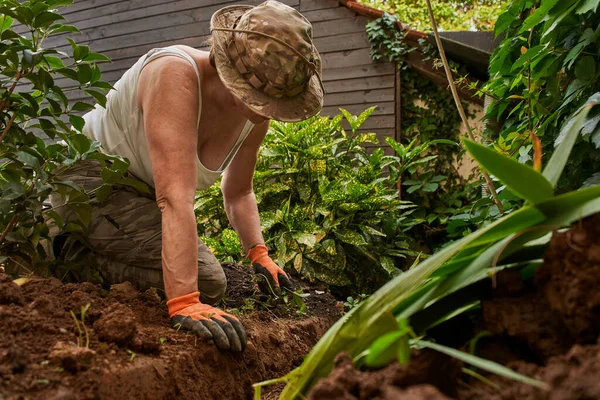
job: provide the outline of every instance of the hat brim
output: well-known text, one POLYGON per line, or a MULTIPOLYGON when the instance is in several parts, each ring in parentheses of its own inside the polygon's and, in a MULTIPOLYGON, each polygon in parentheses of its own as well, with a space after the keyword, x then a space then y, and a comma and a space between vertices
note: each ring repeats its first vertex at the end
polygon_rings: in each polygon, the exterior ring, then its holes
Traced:
MULTIPOLYGON (((232 64, 227 54, 227 47, 228 31, 212 30, 214 62, 219 76, 224 85, 250 109, 260 115, 270 119, 286 122, 295 122, 304 120, 319 113, 323 104, 323 93, 317 76, 314 74, 307 83, 304 92, 293 97, 285 97, 277 98, 270 96, 255 88, 238 72, 232 64)), ((246 12, 255 7, 249 6, 228 6, 214 13, 211 19, 211 28, 232 28, 239 17, 246 12)))

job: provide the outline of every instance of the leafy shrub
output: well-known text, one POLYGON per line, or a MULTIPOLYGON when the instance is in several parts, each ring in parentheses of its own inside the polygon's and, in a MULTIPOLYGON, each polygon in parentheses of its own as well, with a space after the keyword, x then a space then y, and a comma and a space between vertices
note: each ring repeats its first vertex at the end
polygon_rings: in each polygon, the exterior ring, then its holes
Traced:
POLYGON ((566 227, 583 218, 600 212, 600 185, 556 195, 556 186, 563 171, 574 144, 587 125, 597 125, 597 110, 600 106, 600 92, 587 100, 561 132, 563 140, 542 172, 521 163, 488 147, 465 139, 464 144, 477 162, 494 175, 524 202, 523 207, 451 244, 408 271, 396 277, 349 312, 347 316, 337 321, 313 348, 300 367, 279 379, 255 385, 259 387, 274 382, 286 382, 287 386, 279 397, 283 399, 301 398, 319 378, 327 375, 333 367, 335 357, 341 352, 347 352, 357 363, 371 367, 381 367, 397 359, 400 363, 407 362, 408 347, 417 348, 426 347, 449 355, 478 368, 548 390, 550 385, 521 375, 499 364, 426 340, 428 329, 457 316, 477 309, 483 293, 471 285, 490 279, 499 269, 512 268, 522 272, 534 270, 541 263, 540 259, 550 241, 552 231, 566 227))
MULTIPOLYGON (((42 47, 44 40, 53 35, 78 32, 75 26, 57 23, 64 19, 54 8, 70 4, 72 0, 36 0, 20 3, 14 0, 0 0, 0 189, 0 263, 15 264, 29 268, 34 265, 46 265, 47 253, 41 242, 50 236, 48 219, 57 232, 61 230, 77 234, 90 220, 91 208, 89 204, 90 194, 70 182, 61 181, 56 176, 84 158, 114 161, 103 173, 112 184, 121 179, 129 164, 116 157, 108 157, 97 152, 100 143, 91 141, 80 133, 85 123, 79 112, 90 110, 93 106, 85 102, 70 104, 66 93, 73 90, 82 90, 101 104, 106 103, 105 93, 112 85, 100 80, 101 74, 96 62, 110 60, 101 54, 92 52, 87 46, 80 46, 70 39, 72 58, 62 52, 42 47), (51 193, 59 193, 66 201, 66 206, 79 218, 65 224, 57 211, 44 206, 51 193), (68 78, 68 90, 57 84, 57 78, 68 78)), ((111 191, 106 184, 96 193, 98 197, 105 196, 111 191)))
MULTIPOLYGON (((371 108, 357 117, 343 110, 341 115, 332 118, 317 117, 295 124, 273 122, 261 150, 254 178, 254 188, 259 206, 263 234, 276 262, 288 269, 292 268, 303 277, 324 282, 332 286, 368 293, 398 273, 405 264, 405 258, 418 255, 411 248, 411 240, 404 231, 413 225, 410 214, 416 205, 399 199, 395 181, 389 174, 400 161, 398 157, 386 156, 380 147, 368 152, 365 144, 377 144, 376 134, 356 132, 375 108, 371 108), (341 127, 344 121, 350 125, 351 134, 341 127)), ((198 196, 196 206, 200 234, 219 255, 239 260, 241 249, 226 248, 220 233, 229 226, 222 205, 222 198, 218 187, 214 186, 198 196)))
MULTIPOLYGON (((552 154, 555 142, 560 141, 559 133, 576 110, 594 93, 600 89, 600 39, 600 14, 598 1, 538 1, 521 0, 512 2, 504 14, 500 16, 495 26, 496 35, 504 35, 504 39, 494 52, 490 64, 490 80, 484 89, 494 100, 486 116, 500 122, 499 134, 495 131, 495 149, 516 158, 523 162, 531 163, 533 150, 539 138, 546 154, 552 154)), ((577 142, 559 185, 559 190, 568 190, 581 187, 585 183, 592 184, 600 182, 600 131, 592 119, 577 142)))

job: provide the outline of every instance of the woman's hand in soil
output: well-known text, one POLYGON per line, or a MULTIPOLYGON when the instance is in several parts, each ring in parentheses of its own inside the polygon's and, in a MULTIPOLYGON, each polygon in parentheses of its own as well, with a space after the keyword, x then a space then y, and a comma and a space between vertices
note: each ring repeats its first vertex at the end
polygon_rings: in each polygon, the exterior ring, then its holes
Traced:
POLYGON ((267 247, 263 245, 257 245, 249 251, 248 256, 252 263, 255 273, 258 277, 258 281, 259 287, 264 294, 274 294, 278 296, 281 294, 281 288, 287 289, 293 292, 294 288, 293 285, 286 273, 269 257, 267 247))
POLYGON ((199 299, 200 292, 196 292, 166 301, 171 319, 171 323, 173 328, 192 332, 204 340, 212 340, 220 350, 230 350, 234 352, 242 352, 246 344, 246 335, 244 327, 236 317, 210 305, 201 303, 199 299))

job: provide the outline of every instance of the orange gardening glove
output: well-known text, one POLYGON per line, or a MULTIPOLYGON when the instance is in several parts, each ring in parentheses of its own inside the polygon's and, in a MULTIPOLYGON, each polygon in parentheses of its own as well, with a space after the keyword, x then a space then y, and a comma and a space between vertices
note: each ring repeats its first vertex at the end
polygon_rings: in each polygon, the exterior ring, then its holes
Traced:
POLYGON ((257 245, 248 252, 248 257, 252 263, 255 274, 260 278, 258 279, 259 287, 263 293, 279 295, 281 294, 281 287, 294 291, 293 285, 286 273, 269 257, 267 247, 264 245, 257 245))
POLYGON ((246 334, 243 326, 237 318, 219 309, 206 304, 201 303, 199 300, 200 292, 196 292, 171 299, 167 301, 167 305, 173 329, 174 328, 192 332, 204 340, 212 340, 220 350, 230 350, 234 352, 242 352, 246 344, 246 334))

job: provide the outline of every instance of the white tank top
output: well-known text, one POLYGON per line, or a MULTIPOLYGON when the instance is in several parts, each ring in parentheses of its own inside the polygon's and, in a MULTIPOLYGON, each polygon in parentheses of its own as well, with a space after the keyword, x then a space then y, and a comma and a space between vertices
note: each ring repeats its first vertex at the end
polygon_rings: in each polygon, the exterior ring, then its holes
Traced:
MULTIPOLYGON (((198 77, 199 97, 199 105, 197 126, 199 125, 202 105, 201 86, 201 77, 196 64, 192 57, 184 51, 176 47, 154 48, 140 58, 114 85, 115 89, 110 91, 107 97, 106 109, 98 105, 84 116, 86 122, 83 131, 86 136, 101 143, 101 149, 105 154, 118 155, 128 159, 130 163, 129 171, 136 177, 154 188, 153 174, 145 131, 142 111, 138 105, 137 91, 139 76, 145 65, 154 59, 164 56, 176 56, 189 61, 194 68, 198 77)), ((203 190, 212 185, 221 175, 233 159, 246 138, 255 126, 248 120, 234 145, 217 171, 206 168, 197 158, 197 169, 198 173, 197 190, 203 190)))

